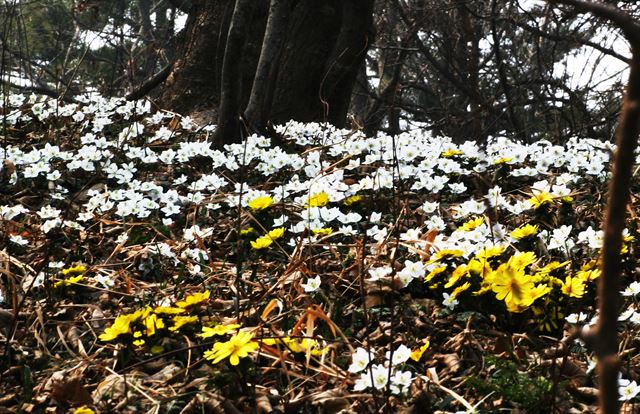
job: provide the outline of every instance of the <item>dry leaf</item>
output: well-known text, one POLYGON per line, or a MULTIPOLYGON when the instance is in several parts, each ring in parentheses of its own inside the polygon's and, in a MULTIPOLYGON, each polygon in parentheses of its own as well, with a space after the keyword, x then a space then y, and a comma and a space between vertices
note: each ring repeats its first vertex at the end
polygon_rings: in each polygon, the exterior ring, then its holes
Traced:
POLYGON ((67 374, 60 371, 54 374, 56 378, 51 384, 50 396, 59 403, 68 403, 78 405, 91 404, 93 401, 91 395, 84 387, 80 375, 76 375, 69 377, 65 376, 67 374))

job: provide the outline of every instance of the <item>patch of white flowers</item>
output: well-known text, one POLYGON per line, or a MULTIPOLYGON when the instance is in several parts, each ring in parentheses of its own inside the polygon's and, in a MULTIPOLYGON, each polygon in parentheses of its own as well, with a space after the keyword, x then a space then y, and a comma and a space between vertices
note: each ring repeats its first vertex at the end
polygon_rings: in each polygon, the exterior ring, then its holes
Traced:
MULTIPOLYGON (((285 227, 287 239, 279 241, 278 245, 294 247, 330 238, 332 243, 351 242, 351 235, 365 236, 371 252, 377 253, 389 238, 399 236, 402 246, 430 254, 443 249, 460 249, 467 258, 489 246, 506 246, 513 242, 506 224, 488 221, 466 232, 454 229, 450 221, 487 215, 487 208, 495 209, 499 217, 511 217, 534 209, 529 197, 548 193, 554 200, 573 194, 586 182, 603 182, 614 144, 586 138, 571 138, 561 147, 543 139, 529 145, 498 136, 490 139, 484 148, 474 142, 455 144, 449 138, 433 136, 429 131, 414 130, 391 137, 380 132, 374 137, 321 124, 290 122, 275 129, 289 143, 310 148, 299 153, 274 146, 269 138, 252 134, 245 143, 227 145, 219 151, 211 143, 213 126, 197 127, 192 119, 161 111, 152 113, 150 103, 95 96, 80 98, 81 104, 64 104, 38 97, 15 94, 7 96, 7 124, 26 124, 55 117, 62 118, 78 131, 73 145, 46 141, 0 147, 0 157, 16 166, 5 186, 37 186, 42 201, 36 206, 17 203, 0 205, 0 219, 39 224, 40 236, 55 234, 54 229, 84 233, 109 220, 120 223, 148 222, 169 227, 176 239, 172 244, 152 242, 146 248, 151 258, 164 259, 202 270, 208 258, 200 243, 214 234, 214 229, 195 220, 176 226, 180 219, 196 212, 208 216, 210 223, 235 215, 239 204, 246 208, 250 200, 269 195, 275 204, 298 206, 274 213, 273 227, 285 227), (401 183, 418 203, 407 213, 420 216, 422 225, 395 233, 393 219, 375 206, 369 212, 351 207, 347 201, 354 196, 388 190, 401 183), (503 188, 498 181, 482 193, 470 191, 475 176, 503 164, 508 165, 510 177, 521 182, 519 193, 503 188), (75 179, 98 176, 97 183, 74 198, 74 209, 64 203, 76 192, 75 179), (235 182, 242 165, 249 165, 253 175, 244 182, 235 182), (327 205, 308 205, 310 196, 325 193, 327 205), (436 232, 433 242, 425 242, 427 232, 436 232), (313 235, 330 227, 331 235, 313 235), (276 183, 268 188, 259 186, 266 181, 276 183), (192 168, 197 162, 207 166, 202 169, 192 168)), ((602 232, 591 227, 580 228, 565 225, 536 234, 548 250, 569 256, 589 248, 593 254, 602 244, 602 232)), ((433 270, 417 256, 401 262, 395 270, 385 265, 372 265, 367 271, 368 281, 375 283, 394 280, 404 287, 433 270)), ((8 235, 13 246, 30 245, 32 236, 8 235)), ((309 277, 301 287, 309 293, 320 288, 320 280, 309 277)), ((622 291, 625 296, 638 296, 640 287, 632 283, 622 291)), ((445 293, 444 305, 453 310, 458 301, 445 293)), ((116 243, 128 243, 126 230, 116 243)))
POLYGON ((367 350, 361 347, 357 348, 352 355, 352 362, 348 368, 348 372, 361 375, 354 381, 353 391, 362 391, 368 388, 374 388, 378 390, 382 390, 388 387, 394 395, 406 393, 414 379, 411 371, 404 371, 400 368, 411 356, 411 349, 402 344, 395 349, 393 353, 387 351, 383 364, 372 364, 374 354, 374 350, 367 350))

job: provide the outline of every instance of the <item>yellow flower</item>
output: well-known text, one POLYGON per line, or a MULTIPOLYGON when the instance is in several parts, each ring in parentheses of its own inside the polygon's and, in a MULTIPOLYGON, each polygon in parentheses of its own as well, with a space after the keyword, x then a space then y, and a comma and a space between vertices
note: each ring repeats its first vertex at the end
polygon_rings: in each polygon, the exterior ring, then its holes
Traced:
POLYGON ((273 198, 269 196, 259 196, 259 197, 252 199, 248 204, 249 208, 255 211, 258 211, 263 210, 267 208, 273 204, 273 198))
POLYGON ((566 295, 570 297, 574 297, 579 298, 583 296, 585 292, 585 286, 584 281, 577 277, 573 277, 567 276, 565 280, 562 284, 561 291, 566 295))
POLYGON ((598 278, 601 274, 601 270, 599 269, 593 269, 591 270, 581 270, 576 273, 575 278, 577 278, 581 280, 585 283, 591 282, 592 281, 598 278))
POLYGON ((184 313, 186 310, 182 308, 160 306, 159 306, 155 308, 154 308, 153 312, 157 314, 161 314, 172 315, 184 313))
POLYGON ((304 338, 299 342, 295 339, 288 337, 283 337, 282 341, 292 352, 297 353, 305 353, 308 351, 315 356, 319 356, 328 351, 328 348, 322 349, 317 341, 313 339, 308 338, 304 338))
POLYGON ((274 240, 281 238, 284 234, 285 233, 285 229, 284 227, 280 227, 270 230, 268 233, 268 237, 274 240))
POLYGON ((171 331, 177 331, 182 327, 186 325, 191 324, 198 322, 198 317, 196 316, 175 316, 173 319, 173 326, 169 327, 170 332, 171 331))
POLYGON ((461 293, 469 289, 471 285, 471 283, 469 282, 465 282, 465 283, 461 285, 454 289, 451 295, 452 298, 455 299, 461 293))
POLYGON ((304 338, 299 342, 295 339, 288 337, 283 337, 281 338, 266 338, 261 341, 264 345, 272 346, 279 344, 286 346, 291 352, 298 353, 303 353, 310 352, 311 355, 320 356, 328 352, 329 347, 321 348, 319 342, 310 338, 304 338))
POLYGON ((597 269, 601 266, 601 263, 600 259, 593 259, 581 266, 581 270, 586 271, 590 270, 597 269))
POLYGON ((321 229, 316 229, 312 230, 313 233, 318 236, 322 237, 331 235, 333 233, 333 229, 331 228, 319 228, 321 229))
POLYGON ((456 149, 450 149, 441 153, 441 156, 445 158, 449 158, 453 157, 457 155, 461 155, 464 153, 460 150, 456 149))
POLYGON ((491 286, 494 293, 496 293, 496 299, 505 301, 509 309, 515 307, 512 305, 518 305, 529 306, 533 301, 531 296, 531 292, 534 286, 530 276, 524 274, 524 268, 515 268, 506 264, 501 264, 492 277, 491 286))
POLYGON ((247 235, 255 231, 253 227, 248 227, 248 228, 240 230, 240 235, 242 236, 247 235))
POLYGON ((307 202, 307 207, 321 207, 326 206, 329 202, 329 197, 327 193, 323 191, 324 192, 317 193, 309 197, 308 204, 307 202))
POLYGON ((555 270, 566 266, 570 264, 570 261, 561 262, 555 261, 549 263, 543 267, 539 269, 538 268, 538 273, 548 274, 555 270))
POLYGON ((410 358, 416 362, 419 362, 421 358, 425 351, 429 348, 430 343, 428 340, 426 343, 418 348, 413 350, 410 356, 410 358))
POLYGON ((71 286, 69 285, 75 284, 83 280, 84 280, 84 276, 81 273, 80 275, 69 277, 68 279, 64 279, 59 281, 54 284, 54 288, 58 288, 62 286, 71 286))
POLYGON ((445 284, 444 288, 449 288, 456 284, 462 277, 468 274, 468 270, 467 265, 462 265, 458 266, 453 272, 450 277, 448 282, 445 284))
POLYGON ((511 236, 516 239, 519 240, 530 237, 538 233, 540 227, 537 225, 526 224, 513 230, 511 233, 511 236))
POLYGON ((551 287, 545 284, 538 284, 530 291, 530 295, 532 299, 532 302, 545 295, 551 291, 551 287))
POLYGON ((483 217, 477 217, 475 218, 470 220, 464 223, 460 228, 464 231, 471 231, 475 229, 484 223, 484 221, 485 221, 483 217))
POLYGON ((443 272, 447 269, 448 266, 446 265, 442 265, 444 266, 440 266, 434 269, 428 274, 425 277, 424 281, 425 283, 431 281, 434 277, 443 272))
POLYGON ((444 249, 437 251, 433 256, 430 261, 430 263, 436 262, 442 260, 446 258, 460 257, 465 253, 461 250, 453 249, 444 249))
POLYGON ((469 274, 479 276, 483 278, 483 279, 493 271, 489 263, 484 259, 473 258, 468 262, 467 269, 469 274))
POLYGON ((513 159, 512 157, 502 157, 498 159, 493 161, 493 164, 496 165, 508 163, 514 160, 513 159))
POLYGON ((201 304, 202 303, 208 301, 210 295, 210 291, 206 290, 206 291, 193 294, 188 296, 182 301, 176 302, 176 306, 180 308, 186 308, 201 304))
POLYGON ((259 348, 259 343, 252 340, 254 335, 253 333, 242 331, 232 337, 226 342, 221 342, 215 343, 212 349, 204 353, 205 358, 212 361, 213 364, 217 364, 228 357, 230 364, 235 366, 239 364, 239 359, 246 357, 252 352, 259 348))
POLYGON ((106 328, 103 333, 98 338, 103 341, 111 341, 115 339, 119 336, 129 333, 130 328, 130 324, 132 321, 130 313, 124 315, 120 315, 116 318, 111 326, 106 328))
POLYGON ((202 327, 202 333, 197 335, 203 338, 208 338, 217 335, 221 336, 233 332, 242 326, 239 324, 231 324, 225 325, 221 324, 213 327, 202 327))
POLYGON ((91 409, 85 406, 83 406, 74 410, 73 414, 94 414, 94 411, 91 409))
POLYGON ((344 200, 344 204, 347 206, 351 206, 353 204, 358 202, 362 200, 362 196, 358 195, 354 195, 349 197, 344 200))
POLYGON ((273 239, 267 236, 263 236, 261 237, 260 237, 254 241, 250 241, 252 248, 257 250, 266 248, 270 246, 273 242, 273 239))
POLYGON ((505 246, 495 245, 493 246, 488 246, 476 253, 475 257, 481 261, 486 260, 499 256, 505 251, 505 246))
POLYGON ((522 268, 523 269, 529 265, 535 262, 536 256, 534 252, 518 252, 511 257, 508 262, 510 266, 514 267, 514 268, 518 269, 522 268))
POLYGON ((147 336, 151 336, 155 334, 156 330, 165 328, 164 319, 160 318, 155 314, 151 314, 150 316, 146 317, 143 321, 145 328, 145 333, 147 336))
POLYGON ((553 197, 550 193, 543 191, 533 195, 528 201, 531 205, 532 207, 536 209, 540 207, 542 205, 553 201, 553 197))
POLYGON ((87 270, 85 266, 81 265, 77 265, 77 266, 70 267, 61 271, 64 276, 76 276, 82 274, 87 270))

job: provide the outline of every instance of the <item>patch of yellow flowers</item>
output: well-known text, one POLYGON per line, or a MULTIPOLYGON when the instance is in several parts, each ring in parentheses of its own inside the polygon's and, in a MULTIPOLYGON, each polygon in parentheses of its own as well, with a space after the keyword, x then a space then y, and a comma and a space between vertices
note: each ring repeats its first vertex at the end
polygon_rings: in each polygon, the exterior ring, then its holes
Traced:
MULTIPOLYGON (((573 274, 569 274, 563 279, 553 276, 552 272, 567 267, 570 262, 553 262, 541 267, 535 267, 538 260, 534 252, 516 252, 505 261, 501 258, 505 250, 504 247, 488 247, 479 252, 467 262, 456 266, 451 263, 451 259, 462 257, 456 250, 442 250, 436 253, 429 263, 440 264, 424 277, 432 289, 442 286, 446 289, 454 288, 450 296, 455 298, 473 286, 478 288, 472 292, 474 296, 491 293, 499 301, 504 302, 508 311, 514 313, 520 313, 532 306, 536 300, 547 295, 555 289, 565 296, 572 298, 580 298, 584 296, 588 284, 601 276, 596 261, 592 261, 573 274), (454 269, 449 272, 444 272, 450 268, 454 269)), ((514 230, 516 239, 527 237, 538 232, 537 226, 526 225, 514 230)))
POLYGON ((270 247, 273 242, 283 236, 285 232, 285 227, 280 227, 271 230, 265 235, 258 238, 254 241, 250 242, 252 248, 257 250, 266 248, 270 247))
POLYGON ((115 340, 120 337, 130 335, 133 337, 133 345, 140 346, 146 343, 144 338, 152 337, 159 331, 168 328, 169 331, 175 332, 188 325, 196 324, 200 319, 195 315, 181 315, 196 308, 206 302, 210 296, 210 291, 199 292, 186 296, 183 300, 176 302, 175 307, 161 306, 154 308, 148 306, 130 313, 124 314, 117 316, 111 326, 107 327, 99 337, 100 340, 106 342, 115 340), (167 326, 166 318, 171 318, 172 326, 167 326))
POLYGON ((80 282, 84 280, 84 274, 87 269, 84 265, 76 265, 62 270, 62 274, 65 278, 54 283, 54 288, 67 287, 80 282))

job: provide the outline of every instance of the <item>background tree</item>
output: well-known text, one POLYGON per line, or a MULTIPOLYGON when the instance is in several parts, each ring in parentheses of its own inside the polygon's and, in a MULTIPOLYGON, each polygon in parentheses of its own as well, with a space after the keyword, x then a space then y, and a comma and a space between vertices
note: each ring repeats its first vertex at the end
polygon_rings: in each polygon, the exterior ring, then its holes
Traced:
POLYGON ((219 1, 195 2, 189 14, 184 37, 173 72, 169 76, 163 100, 167 105, 185 111, 212 107, 220 109, 218 118, 220 143, 240 140, 240 124, 238 118, 247 106, 253 90, 254 98, 249 107, 247 120, 252 128, 263 129, 267 119, 275 123, 285 122, 290 119, 302 121, 327 121, 338 126, 344 126, 357 71, 372 39, 372 22, 373 0, 325 1, 302 0, 298 1, 272 1, 270 5, 265 2, 219 1), (261 53, 263 66, 256 72, 261 53), (279 27, 285 30, 274 33, 279 27))

